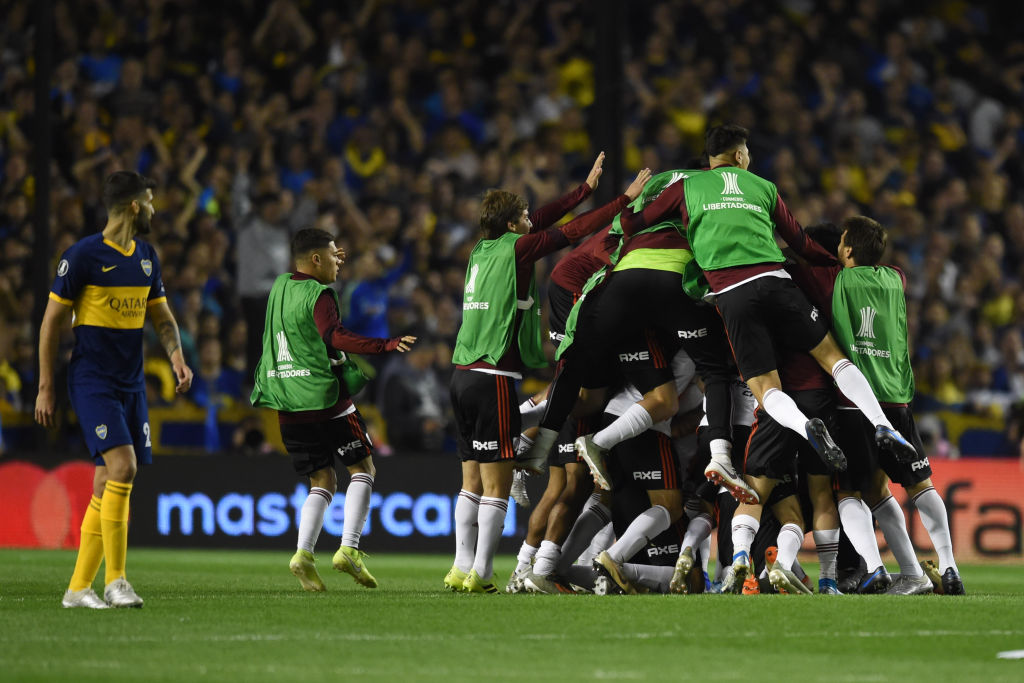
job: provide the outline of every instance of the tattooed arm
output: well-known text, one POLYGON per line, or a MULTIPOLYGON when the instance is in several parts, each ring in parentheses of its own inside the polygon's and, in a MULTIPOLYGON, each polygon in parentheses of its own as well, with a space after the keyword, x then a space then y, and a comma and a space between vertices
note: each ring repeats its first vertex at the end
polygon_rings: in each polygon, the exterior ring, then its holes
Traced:
POLYGON ((176 389, 177 393, 181 394, 187 392, 191 385, 193 373, 184 360, 178 326, 166 301, 161 301, 149 306, 148 312, 160 340, 171 362, 178 383, 176 389))

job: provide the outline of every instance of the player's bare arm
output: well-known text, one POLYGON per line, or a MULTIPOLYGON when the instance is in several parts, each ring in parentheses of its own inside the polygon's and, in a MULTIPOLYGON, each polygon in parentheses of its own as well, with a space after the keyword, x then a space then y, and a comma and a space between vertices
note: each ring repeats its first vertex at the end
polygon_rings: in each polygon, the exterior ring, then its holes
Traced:
POLYGON ((603 172, 603 163, 605 158, 605 154, 602 150, 598 155, 590 172, 585 182, 593 191, 598 186, 599 180, 603 172))
POLYGON ((55 426, 55 408, 56 396, 54 384, 54 368, 59 341, 61 333, 67 326, 71 316, 72 309, 70 305, 50 299, 45 310, 40 330, 39 355, 39 388, 34 412, 35 420, 43 426, 49 428, 55 426))
POLYGON ((193 374, 192 370, 185 363, 181 347, 181 340, 178 326, 166 301, 162 301, 152 305, 149 309, 149 314, 162 345, 170 360, 178 383, 176 389, 177 393, 182 394, 188 391, 191 385, 193 374))

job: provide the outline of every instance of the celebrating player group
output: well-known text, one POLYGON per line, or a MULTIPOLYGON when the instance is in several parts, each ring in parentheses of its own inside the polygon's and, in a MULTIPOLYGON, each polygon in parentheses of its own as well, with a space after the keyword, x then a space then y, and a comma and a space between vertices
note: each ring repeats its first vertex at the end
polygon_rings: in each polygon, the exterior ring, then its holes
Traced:
MULTIPOLYGON (((603 152, 582 185, 532 213, 522 196, 494 189, 482 198, 479 239, 469 258, 450 391, 456 422, 462 484, 455 508, 455 559, 442 584, 453 591, 499 594, 493 563, 510 497, 527 506, 523 476, 548 476, 505 591, 619 593, 661 592, 810 593, 812 584, 796 558, 809 530, 820 558, 819 593, 963 594, 944 505, 930 481, 931 470, 908 405, 913 395, 902 271, 882 264, 887 232, 864 215, 803 230, 771 183, 751 172, 747 129, 723 124, 706 132, 706 158, 692 168, 640 173, 615 200, 560 224, 562 217, 590 196, 602 175, 603 152), (555 378, 546 390, 520 401, 515 387, 525 369, 548 366, 534 263, 574 244, 551 273, 549 338, 556 346, 555 378), (918 562, 889 482, 905 487, 937 552, 937 563, 918 562), (887 573, 879 554, 872 518, 877 520, 901 568, 897 577, 887 573), (709 539, 717 529, 718 559, 712 582, 709 539)), ((149 314, 184 393, 192 383, 153 247, 135 237, 149 232, 154 183, 134 172, 117 172, 103 186, 109 219, 102 233, 77 242, 61 258, 40 333, 40 388, 35 418, 52 426, 55 412, 54 368, 60 327, 74 311, 75 345, 69 372, 70 397, 97 468, 76 565, 62 603, 66 607, 141 607, 143 602, 126 579, 128 503, 138 465, 151 463, 151 442, 142 371, 142 328, 149 314), (90 587, 105 560, 104 598, 90 587)), ((312 553, 337 488, 338 460, 349 473, 342 538, 332 566, 370 589, 378 586, 359 547, 374 482, 373 445, 352 398, 359 376, 347 354, 405 352, 417 338, 370 339, 344 329, 333 284, 346 255, 326 231, 305 228, 292 238, 293 272, 280 274, 270 292, 252 403, 278 411, 282 439, 297 473, 311 480, 289 568, 305 591, 326 590, 312 553)))

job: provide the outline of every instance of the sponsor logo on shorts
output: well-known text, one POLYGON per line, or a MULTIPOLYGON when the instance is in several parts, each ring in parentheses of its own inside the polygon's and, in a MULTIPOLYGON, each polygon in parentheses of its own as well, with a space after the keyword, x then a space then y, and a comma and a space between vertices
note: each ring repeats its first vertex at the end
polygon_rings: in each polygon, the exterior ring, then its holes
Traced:
POLYGON ((618 356, 620 362, 630 362, 650 360, 650 355, 648 351, 643 351, 635 353, 623 353, 618 356))
POLYGON ((632 474, 634 480, 649 481, 662 480, 662 471, 634 471, 632 474))
POLYGON ((696 330, 678 330, 677 334, 680 339, 694 339, 706 337, 708 336, 708 328, 701 328, 696 330))
POLYGON ((926 458, 911 463, 911 471, 917 471, 929 466, 929 460, 926 456, 926 458))
POLYGON ((575 448, 574 443, 563 443, 558 445, 558 453, 575 453, 575 448))
POLYGON ((648 557, 655 557, 667 555, 677 555, 681 552, 678 543, 665 546, 655 546, 647 549, 647 553, 648 557))
POLYGON ((819 312, 817 308, 812 306, 810 317, 813 321, 817 321, 818 320, 819 312))
POLYGON ((549 340, 556 342, 560 342, 564 340, 565 336, 564 334, 560 334, 553 331, 549 331, 549 340))
POLYGON ((363 447, 363 443, 359 440, 355 440, 337 449, 338 455, 342 456, 349 452, 363 447))
POLYGON ((498 450, 498 443, 496 440, 490 441, 481 441, 473 440, 472 445, 473 450, 492 451, 498 450))
POLYGON ((96 435, 102 440, 105 440, 108 434, 108 427, 104 424, 96 426, 95 431, 96 435))

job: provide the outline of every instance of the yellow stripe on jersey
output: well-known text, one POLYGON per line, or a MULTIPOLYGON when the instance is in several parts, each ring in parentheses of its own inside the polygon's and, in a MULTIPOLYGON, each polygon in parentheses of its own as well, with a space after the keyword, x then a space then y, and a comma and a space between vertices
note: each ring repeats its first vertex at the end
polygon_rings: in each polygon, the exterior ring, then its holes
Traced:
POLYGON ((57 302, 70 307, 74 305, 74 301, 69 299, 64 298, 51 291, 49 294, 49 298, 57 302))
POLYGON ((147 304, 147 308, 157 304, 161 303, 165 303, 167 300, 166 296, 161 296, 163 297, 159 297, 152 299, 150 299, 147 304))
POLYGON ((117 329, 141 329, 144 324, 150 286, 109 286, 85 285, 74 303, 75 316, 73 326, 86 325, 117 329))

